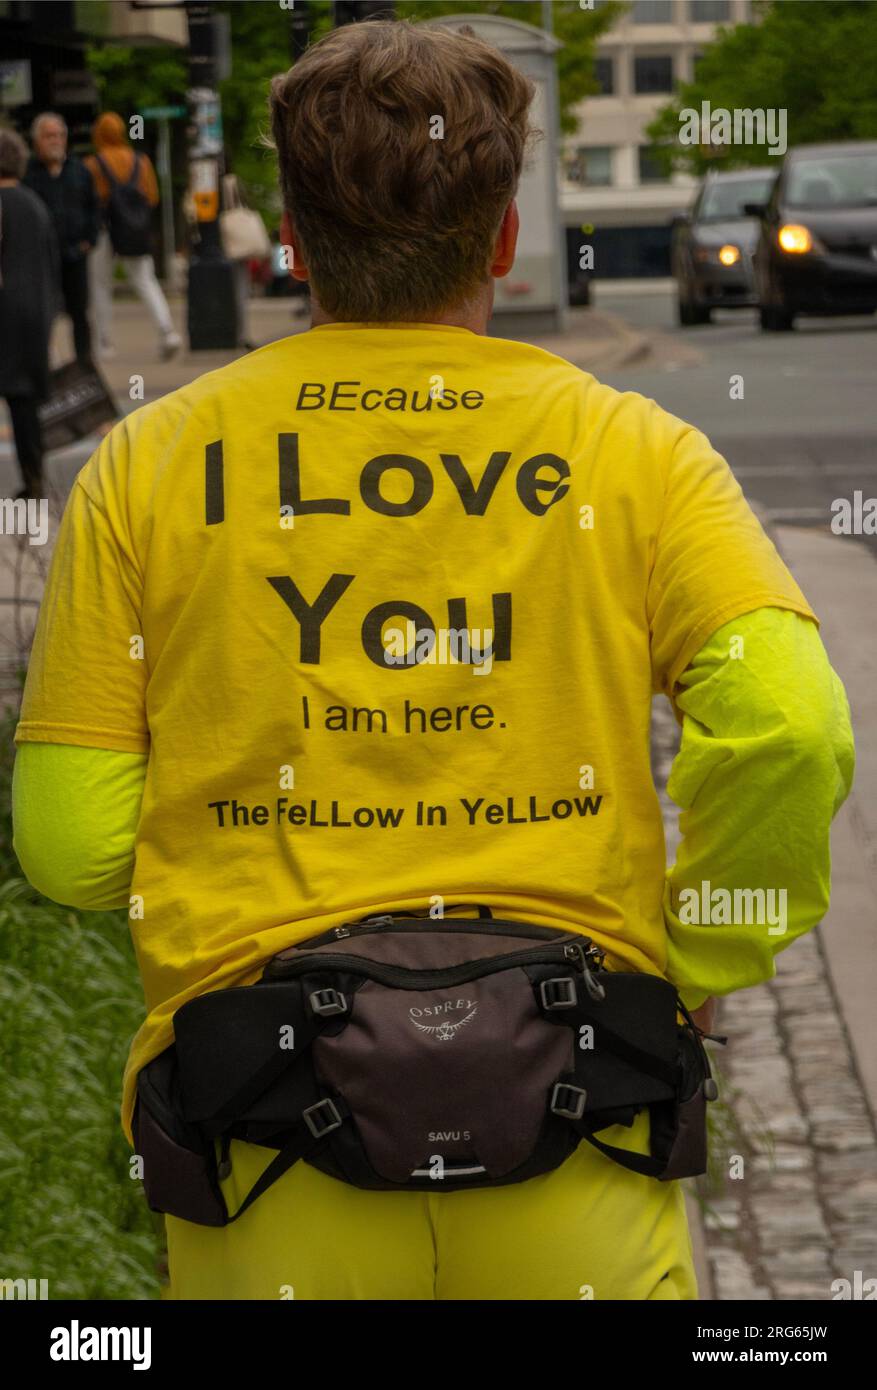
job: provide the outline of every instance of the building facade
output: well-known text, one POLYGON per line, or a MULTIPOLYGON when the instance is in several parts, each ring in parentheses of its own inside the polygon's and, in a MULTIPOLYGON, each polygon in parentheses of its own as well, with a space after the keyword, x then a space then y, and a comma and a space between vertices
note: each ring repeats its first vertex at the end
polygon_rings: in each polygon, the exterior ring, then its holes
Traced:
POLYGON ((575 109, 580 121, 578 134, 566 140, 562 163, 560 196, 571 279, 579 261, 579 245, 585 241, 594 247, 594 273, 601 279, 668 275, 672 218, 689 208, 697 182, 685 174, 664 175, 651 150, 645 128, 671 96, 678 81, 691 80, 699 53, 711 42, 719 26, 751 21, 751 0, 635 0, 610 31, 598 41, 596 67, 601 93, 587 98, 575 109))

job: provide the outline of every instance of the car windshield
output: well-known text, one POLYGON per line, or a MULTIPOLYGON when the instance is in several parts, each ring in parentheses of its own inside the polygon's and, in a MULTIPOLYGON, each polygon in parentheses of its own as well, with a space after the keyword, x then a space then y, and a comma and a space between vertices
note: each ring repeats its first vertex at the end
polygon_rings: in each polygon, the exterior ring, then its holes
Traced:
POLYGON ((877 206, 877 152, 794 160, 790 166, 785 201, 789 206, 807 208, 833 207, 842 208, 877 206))
POLYGON ((744 204, 751 202, 766 202, 775 176, 772 172, 767 174, 755 175, 748 179, 717 181, 708 184, 704 190, 698 214, 698 220, 731 219, 744 217, 744 204))

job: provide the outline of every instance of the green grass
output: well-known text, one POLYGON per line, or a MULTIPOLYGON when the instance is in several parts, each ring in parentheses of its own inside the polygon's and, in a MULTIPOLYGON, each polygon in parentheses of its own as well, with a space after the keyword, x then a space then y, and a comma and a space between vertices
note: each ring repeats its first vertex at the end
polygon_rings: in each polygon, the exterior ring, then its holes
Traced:
POLYGON ((159 1297, 158 1263, 162 1253, 161 1222, 147 1208, 140 1183, 128 1177, 130 1152, 119 1123, 121 1078, 129 1042, 143 1015, 142 993, 125 912, 81 913, 46 900, 26 883, 13 852, 10 805, 13 716, 0 723, 0 1186, 0 1278, 47 1279, 50 1299, 149 1299, 159 1297))

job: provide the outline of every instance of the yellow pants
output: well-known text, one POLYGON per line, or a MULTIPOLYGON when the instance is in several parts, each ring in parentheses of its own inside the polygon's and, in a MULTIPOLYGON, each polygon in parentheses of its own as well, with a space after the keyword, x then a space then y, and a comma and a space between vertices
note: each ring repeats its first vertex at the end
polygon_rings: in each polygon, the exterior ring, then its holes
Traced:
MULTIPOLYGON (((698 1297, 682 1187, 631 1173, 583 1142, 560 1168, 527 1182, 469 1192, 374 1192, 357 1189, 299 1161, 234 1224, 218 1230, 167 1217, 171 1298, 221 1300, 582 1300, 692 1300, 698 1297)), ((276 1152, 236 1141, 231 1144, 232 1175, 222 1184, 228 1208, 233 1211, 276 1152)), ((616 1126, 601 1132, 603 1141, 643 1153, 648 1149, 648 1112, 642 1112, 630 1128, 616 1126)))

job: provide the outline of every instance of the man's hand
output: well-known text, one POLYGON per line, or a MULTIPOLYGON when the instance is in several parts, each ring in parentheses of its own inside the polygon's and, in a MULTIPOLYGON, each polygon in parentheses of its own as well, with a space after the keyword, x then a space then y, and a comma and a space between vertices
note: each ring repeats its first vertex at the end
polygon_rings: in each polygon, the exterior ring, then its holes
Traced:
POLYGON ((716 1001, 715 997, 710 997, 696 1010, 692 1012, 692 1018, 697 1027, 704 1033, 712 1033, 715 1019, 716 1001))

